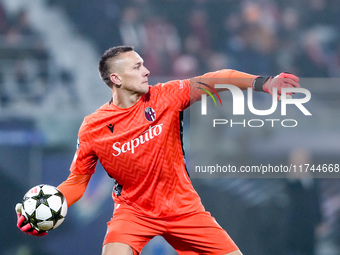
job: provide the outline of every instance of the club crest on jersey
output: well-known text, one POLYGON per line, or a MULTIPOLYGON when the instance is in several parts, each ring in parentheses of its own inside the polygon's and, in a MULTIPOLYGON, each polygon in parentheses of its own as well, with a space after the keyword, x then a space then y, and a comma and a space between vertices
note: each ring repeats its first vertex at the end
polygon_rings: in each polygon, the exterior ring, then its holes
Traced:
POLYGON ((150 107, 147 107, 145 110, 145 116, 146 120, 148 120, 150 122, 154 121, 156 118, 156 113, 154 109, 150 107))

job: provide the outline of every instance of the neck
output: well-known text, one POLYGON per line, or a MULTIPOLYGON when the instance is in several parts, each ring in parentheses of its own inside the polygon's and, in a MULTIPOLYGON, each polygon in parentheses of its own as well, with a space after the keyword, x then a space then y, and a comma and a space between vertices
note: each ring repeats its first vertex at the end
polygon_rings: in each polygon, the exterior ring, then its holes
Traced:
POLYGON ((116 106, 124 109, 129 108, 136 104, 140 99, 142 96, 141 94, 135 93, 118 93, 117 90, 113 89, 112 92, 112 103, 116 106))

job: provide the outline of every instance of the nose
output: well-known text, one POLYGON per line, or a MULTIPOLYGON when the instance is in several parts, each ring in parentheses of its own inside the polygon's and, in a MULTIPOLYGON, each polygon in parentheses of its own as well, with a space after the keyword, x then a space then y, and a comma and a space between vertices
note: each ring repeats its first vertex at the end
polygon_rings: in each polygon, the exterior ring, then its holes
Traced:
POLYGON ((144 69, 145 67, 144 74, 145 77, 149 76, 150 72, 145 66, 144 69))

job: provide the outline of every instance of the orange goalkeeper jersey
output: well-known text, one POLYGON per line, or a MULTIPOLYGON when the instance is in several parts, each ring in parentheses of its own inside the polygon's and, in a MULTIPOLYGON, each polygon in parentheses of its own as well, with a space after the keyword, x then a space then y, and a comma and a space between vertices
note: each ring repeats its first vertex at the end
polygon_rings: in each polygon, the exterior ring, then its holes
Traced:
MULTIPOLYGON (((118 108, 110 102, 104 105, 95 112, 85 118, 79 131, 79 146, 71 166, 71 176, 88 176, 82 187, 86 186, 90 176, 94 173, 98 158, 109 175, 116 180, 113 197, 116 203, 126 203, 132 205, 135 209, 152 217, 162 217, 182 214, 203 209, 200 199, 192 185, 185 166, 181 141, 182 111, 190 105, 190 80, 177 80, 149 87, 149 92, 145 95, 132 107, 125 109, 118 108)), ((253 78, 253 76, 231 70, 223 70, 218 72, 210 73, 198 78, 234 78, 253 78)), ((76 190, 77 180, 70 182, 70 186, 74 185, 72 189, 67 188, 67 182, 58 186, 68 200, 71 192, 84 192, 76 190)), ((229 84, 244 83, 248 86, 250 82, 235 79, 235 81, 229 80, 229 84)))

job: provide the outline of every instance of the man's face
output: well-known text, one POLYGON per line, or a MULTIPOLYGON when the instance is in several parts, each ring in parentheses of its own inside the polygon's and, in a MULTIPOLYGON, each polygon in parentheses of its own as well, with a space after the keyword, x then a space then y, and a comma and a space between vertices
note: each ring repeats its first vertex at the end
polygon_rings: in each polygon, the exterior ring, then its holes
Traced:
POLYGON ((115 60, 114 65, 115 72, 120 81, 120 89, 122 89, 132 93, 145 94, 149 91, 148 80, 149 71, 143 64, 143 60, 134 50, 129 52, 121 53, 119 57, 115 60))

